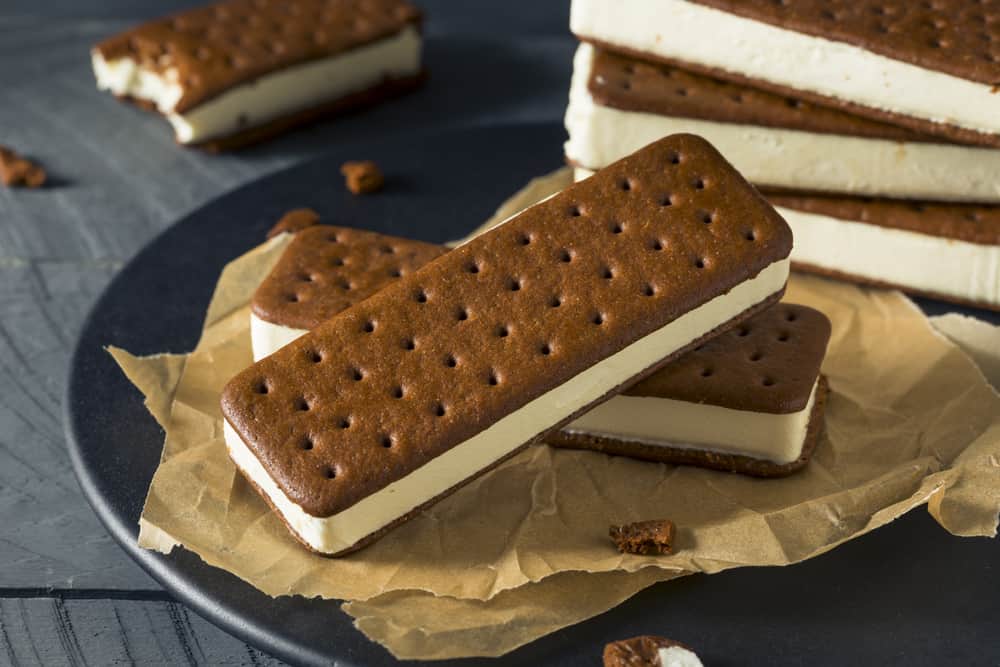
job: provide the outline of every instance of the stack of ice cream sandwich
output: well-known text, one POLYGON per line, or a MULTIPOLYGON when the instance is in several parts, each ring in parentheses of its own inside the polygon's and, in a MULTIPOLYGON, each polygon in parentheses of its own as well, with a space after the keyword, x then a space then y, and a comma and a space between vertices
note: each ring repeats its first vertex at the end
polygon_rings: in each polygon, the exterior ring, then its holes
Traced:
POLYGON ((255 364, 229 382, 221 397, 226 444, 232 460, 305 546, 334 556, 361 548, 448 493, 536 442, 667 463, 687 464, 762 477, 785 476, 805 466, 819 441, 826 389, 820 370, 831 328, 825 316, 811 308, 779 303, 789 274, 793 234, 784 220, 707 141, 683 133, 660 139, 453 250, 421 242, 320 223, 297 231, 252 301, 251 327, 255 364))
POLYGON ((944 0, 921 2, 905 0, 573 0, 570 27, 579 40, 565 122, 570 135, 564 151, 581 178, 663 135, 684 131, 707 137, 771 201, 795 231, 794 268, 990 309, 1000 309, 1000 23, 1000 8, 991 3, 944 0))

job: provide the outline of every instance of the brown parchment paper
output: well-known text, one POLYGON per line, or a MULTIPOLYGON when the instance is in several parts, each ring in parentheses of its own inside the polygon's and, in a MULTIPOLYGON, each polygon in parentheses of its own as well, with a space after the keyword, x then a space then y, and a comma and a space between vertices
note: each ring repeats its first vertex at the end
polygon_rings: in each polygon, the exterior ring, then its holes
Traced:
MULTIPOLYGON (((786 565, 820 554, 924 504, 944 528, 957 535, 995 535, 1000 504, 1000 398, 968 356, 934 330, 920 312, 898 292, 868 290, 813 277, 793 276, 785 299, 821 309, 834 324, 825 371, 832 390, 827 410, 827 431, 809 468, 792 478, 763 481, 697 469, 638 462, 594 453, 533 447, 360 552, 341 559, 324 559, 302 549, 235 470, 225 454, 217 395, 227 379, 251 362, 248 323, 248 299, 288 241, 280 236, 232 262, 220 277, 198 346, 191 354, 137 358, 115 347, 108 350, 146 398, 147 404, 166 432, 161 463, 153 478, 140 524, 140 546, 165 550, 181 545, 271 595, 296 594, 345 600, 360 629, 400 657, 435 658, 501 654, 547 633, 604 611, 656 581, 694 572, 711 573, 743 565, 786 565), (667 558, 618 555, 606 537, 608 524, 665 516, 679 524, 678 553, 667 558)), ((564 186, 569 178, 563 169, 503 205, 490 224, 564 186)))

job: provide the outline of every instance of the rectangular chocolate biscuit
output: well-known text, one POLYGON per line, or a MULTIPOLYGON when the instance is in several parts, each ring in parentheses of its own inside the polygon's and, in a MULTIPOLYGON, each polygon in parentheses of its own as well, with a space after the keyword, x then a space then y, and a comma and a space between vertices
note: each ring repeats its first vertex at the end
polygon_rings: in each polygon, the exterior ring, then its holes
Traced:
POLYGON ((940 137, 950 142, 1000 147, 1000 101, 995 90, 1000 77, 1000 24, 996 5, 965 0, 860 0, 832 3, 825 0, 797 0, 793 2, 765 2, 758 0, 573 0, 570 29, 580 38, 621 52, 657 60, 786 95, 797 97, 940 137))
POLYGON ((785 290, 792 239, 787 225, 704 139, 677 134, 661 140, 556 195, 396 281, 236 376, 222 391, 227 446, 236 465, 254 482, 299 539, 318 552, 335 555, 358 549, 428 505, 701 342, 775 302, 785 290))
POLYGON ((251 143, 328 114, 371 103, 414 87, 421 81, 421 12, 405 0, 345 0, 333 3, 322 0, 299 0, 287 3, 276 0, 227 0, 151 21, 101 42, 92 50, 92 63, 99 88, 161 112, 174 127, 177 142, 215 149, 233 148, 251 143))
POLYGON ((320 224, 298 231, 274 267, 256 291, 251 303, 251 336, 255 360, 261 359, 306 333, 334 315, 367 298, 385 286, 447 252, 445 247, 362 230, 320 224))
POLYGON ((574 165, 598 169, 661 136, 681 131, 695 133, 711 141, 747 179, 759 186, 869 196, 971 202, 1000 202, 1000 151, 990 148, 954 144, 926 134, 786 96, 684 70, 678 67, 618 54, 581 43, 575 57, 566 121, 569 138, 565 146, 566 156, 574 165))
POLYGON ((693 465, 763 477, 784 476, 805 467, 814 450, 822 427, 826 387, 819 374, 831 330, 829 320, 820 312, 802 305, 780 304, 766 310, 681 357, 649 377, 602 404, 546 439, 550 445, 589 450, 666 463, 693 465))

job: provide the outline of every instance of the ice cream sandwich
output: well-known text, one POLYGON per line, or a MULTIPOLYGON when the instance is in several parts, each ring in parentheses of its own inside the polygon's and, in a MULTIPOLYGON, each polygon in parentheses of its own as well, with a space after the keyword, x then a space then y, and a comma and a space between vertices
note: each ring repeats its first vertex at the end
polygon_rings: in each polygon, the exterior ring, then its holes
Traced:
POLYGON ((362 230, 328 225, 315 225, 298 231, 268 275, 257 289, 251 301, 250 328, 254 359, 259 360, 288 344, 335 315, 370 296, 385 286, 414 271, 446 252, 447 247, 362 230))
POLYGON ((149 22, 98 43, 91 53, 98 88, 162 113, 173 126, 177 142, 215 149, 237 148, 330 114, 373 103, 416 87, 421 81, 421 12, 406 0, 349 0, 333 3, 322 0, 277 1, 226 0, 149 22))
POLYGON ((1000 99, 995 92, 1000 73, 1000 15, 994 4, 957 0, 856 0, 852 2, 729 0, 573 0, 570 27, 579 38, 614 50, 660 61, 789 96, 801 98, 934 135, 952 142, 1000 147, 1000 99))
POLYGON ((663 139, 553 196, 392 283, 237 375, 226 385, 221 398, 226 443, 233 461, 305 545, 322 554, 337 555, 362 547, 437 500, 670 361, 776 302, 785 290, 792 240, 787 224, 708 142, 688 134, 663 139))
POLYGON ((709 139, 755 186, 865 196, 968 202, 1000 202, 1000 151, 991 148, 954 144, 927 134, 789 97, 683 70, 677 67, 618 54, 583 43, 577 50, 565 121, 569 136, 564 150, 571 164, 592 169, 600 168, 662 136, 686 130, 709 139))
POLYGON ((828 196, 809 196, 771 193, 766 195, 792 226, 795 236, 795 246, 792 255, 794 269, 817 273, 864 284, 896 288, 909 293, 987 309, 1000 310, 1000 207, 828 196))
POLYGON ((831 331, 828 319, 820 312, 804 306, 781 303, 754 316, 732 330, 691 351, 648 378, 598 406, 546 439, 551 446, 592 450, 658 462, 698 466, 761 477, 776 477, 791 474, 808 464, 822 429, 827 384, 819 372, 831 331))

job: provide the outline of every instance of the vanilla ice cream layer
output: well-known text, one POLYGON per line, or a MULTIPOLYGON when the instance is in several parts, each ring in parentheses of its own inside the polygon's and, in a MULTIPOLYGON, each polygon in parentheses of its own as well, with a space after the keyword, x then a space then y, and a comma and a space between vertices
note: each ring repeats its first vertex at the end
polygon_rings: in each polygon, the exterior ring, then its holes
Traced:
POLYGON ((749 180, 758 185, 869 196, 949 201, 1000 202, 1000 150, 949 144, 904 142, 683 118, 604 107, 595 102, 588 88, 591 71, 593 47, 584 43, 577 49, 565 122, 569 136, 564 153, 573 163, 596 170, 608 165, 666 135, 685 131, 705 137, 749 180))
POLYGON ((677 646, 658 648, 658 656, 660 663, 660 667, 703 667, 703 664, 695 653, 687 649, 677 646))
MULTIPOLYGON (((792 261, 865 279, 888 283, 909 289, 986 304, 1000 305, 1000 246, 974 243, 856 221, 852 221, 776 206, 775 210, 785 219, 793 231, 794 243, 791 256, 792 261)), ((576 166, 573 180, 580 181, 593 175, 593 170, 576 166)))
POLYGON ((259 318, 251 312, 250 319, 250 327, 253 358, 255 362, 262 359, 307 333, 309 331, 276 324, 259 318))
POLYGON ((782 464, 793 462, 799 458, 805 441, 816 392, 815 384, 808 402, 801 411, 781 414, 748 411, 666 398, 625 395, 618 395, 592 409, 565 428, 565 432, 641 442, 648 445, 700 450, 740 455, 782 464))
POLYGON ((1000 246, 979 244, 855 221, 850 221, 782 207, 775 207, 792 229, 795 241, 791 260, 811 266, 896 285, 915 290, 1000 306, 1000 246))
POLYGON ((683 0, 573 0, 571 12, 571 30, 577 35, 658 57, 717 69, 832 98, 847 100, 863 106, 992 134, 1000 131, 1000 99, 992 85, 975 82, 882 56, 852 45, 796 32, 683 0))
POLYGON ((184 93, 175 68, 160 73, 144 69, 132 59, 125 58, 107 61, 96 50, 91 55, 98 88, 115 94, 153 102, 174 128, 179 143, 196 143, 237 132, 374 87, 387 79, 414 76, 420 72, 421 35, 415 27, 408 26, 395 35, 333 56, 286 68, 234 87, 184 112, 175 112, 175 106, 184 93))
POLYGON ((267 496, 294 532, 313 549, 330 555, 344 550, 491 465, 557 423, 598 400, 617 388, 623 380, 637 375, 707 333, 782 290, 787 280, 790 262, 786 259, 772 263, 753 278, 734 287, 727 293, 716 297, 578 374, 571 380, 549 391, 405 476, 332 516, 318 517, 309 514, 285 495, 228 422, 224 426, 225 440, 232 460, 267 496))

